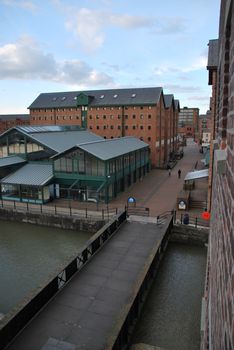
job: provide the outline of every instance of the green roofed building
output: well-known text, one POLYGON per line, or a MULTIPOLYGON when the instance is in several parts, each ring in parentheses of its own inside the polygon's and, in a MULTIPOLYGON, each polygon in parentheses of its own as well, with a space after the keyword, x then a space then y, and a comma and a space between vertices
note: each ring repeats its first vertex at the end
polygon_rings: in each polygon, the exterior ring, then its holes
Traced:
POLYGON ((25 126, 13 128, 0 135, 0 173, 1 199, 14 200, 37 203, 45 203, 56 198, 64 198, 84 201, 103 202, 107 203, 121 191, 146 174, 150 168, 150 156, 149 145, 134 137, 125 137, 108 140, 75 126, 25 126))

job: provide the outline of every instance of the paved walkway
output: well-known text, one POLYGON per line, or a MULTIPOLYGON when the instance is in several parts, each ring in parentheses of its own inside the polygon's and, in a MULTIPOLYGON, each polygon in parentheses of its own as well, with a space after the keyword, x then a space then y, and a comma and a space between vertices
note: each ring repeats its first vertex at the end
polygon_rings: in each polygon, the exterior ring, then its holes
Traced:
POLYGON ((107 348, 108 338, 116 332, 116 327, 125 313, 125 308, 130 305, 137 288, 136 287, 145 274, 166 230, 167 225, 157 226, 151 223, 126 222, 102 249, 99 253, 95 255, 89 263, 78 273, 72 279, 23 331, 7 350, 94 350, 103 350, 107 348))

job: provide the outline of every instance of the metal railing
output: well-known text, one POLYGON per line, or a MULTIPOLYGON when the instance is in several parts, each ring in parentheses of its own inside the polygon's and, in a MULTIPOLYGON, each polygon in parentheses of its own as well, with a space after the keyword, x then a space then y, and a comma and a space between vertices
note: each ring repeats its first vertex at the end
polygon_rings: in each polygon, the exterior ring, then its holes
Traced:
POLYGON ((203 227, 208 227, 210 226, 210 222, 211 221, 200 218, 197 216, 188 215, 188 220, 185 213, 181 213, 180 215, 180 219, 178 220, 180 224, 184 225, 188 225, 192 226, 196 228, 200 226, 203 227))
POLYGON ((28 212, 33 214, 37 214, 65 216, 81 218, 89 219, 104 220, 108 220, 119 212, 118 208, 106 208, 98 210, 91 210, 87 208, 82 208, 80 209, 74 208, 69 205, 66 207, 62 207, 55 205, 54 206, 50 205, 36 204, 26 202, 10 201, 0 200, 0 208, 8 210, 13 210, 17 212, 24 212, 22 213, 28 212))
POLYGON ((209 220, 206 220, 199 217, 198 216, 185 213, 179 213, 174 209, 175 210, 167 211, 166 211, 158 215, 157 216, 157 224, 164 224, 168 217, 173 216, 173 222, 175 223, 179 223, 182 225, 188 225, 192 226, 196 228, 200 226, 203 227, 208 227, 211 225, 210 224, 209 220))
POLYGON ((130 215, 147 216, 149 216, 150 210, 149 208, 141 206, 137 206, 133 205, 134 206, 126 206, 127 215, 129 216, 130 215))
POLYGON ((173 222, 175 222, 176 216, 176 211, 174 210, 170 210, 172 211, 166 211, 158 215, 157 215, 156 219, 157 217, 157 222, 155 223, 160 224, 166 223, 165 222, 168 218, 169 217, 173 216, 173 222))
POLYGON ((73 260, 38 292, 36 292, 34 296, 32 296, 30 301, 26 300, 25 303, 16 308, 13 315, 10 313, 5 316, 0 325, 0 350, 3 350, 36 314, 60 289, 64 287, 74 274, 79 271, 106 242, 117 231, 120 226, 126 219, 126 210, 116 217, 110 220, 110 222, 105 225, 90 239, 73 260))

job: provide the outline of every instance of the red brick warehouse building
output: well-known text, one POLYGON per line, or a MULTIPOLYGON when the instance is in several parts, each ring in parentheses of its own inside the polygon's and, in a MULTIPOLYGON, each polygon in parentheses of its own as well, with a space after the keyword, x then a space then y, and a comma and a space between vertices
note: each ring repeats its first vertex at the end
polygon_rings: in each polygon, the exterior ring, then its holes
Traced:
POLYGON ((150 145, 151 153, 151 163, 153 167, 166 167, 170 153, 177 151, 177 126, 179 107, 178 99, 175 102, 173 95, 164 95, 162 87, 118 89, 48 93, 41 93, 29 107, 30 113, 30 125, 78 125, 91 131, 105 138, 116 138, 126 136, 134 136, 144 141, 150 145))
POLYGON ((7 114, 5 115, 0 115, 0 134, 12 127, 19 125, 28 125, 30 121, 29 120, 29 114, 7 114))
POLYGON ((213 121, 213 133, 211 150, 212 168, 211 179, 212 185, 212 189, 209 201, 211 214, 209 243, 208 252, 207 275, 204 299, 204 306, 206 313, 204 318, 202 350, 212 349, 213 350, 234 350, 234 0, 222 0, 220 10, 219 33, 219 38, 209 42, 208 68, 209 74, 209 84, 212 85, 212 98, 211 109, 213 121))

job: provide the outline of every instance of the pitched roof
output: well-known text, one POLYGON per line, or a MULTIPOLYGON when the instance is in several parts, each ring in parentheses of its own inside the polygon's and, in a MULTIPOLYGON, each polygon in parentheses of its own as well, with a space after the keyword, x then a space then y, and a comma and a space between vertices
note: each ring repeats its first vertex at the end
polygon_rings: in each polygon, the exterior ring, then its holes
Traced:
POLYGON ((9 175, 2 179, 1 180, 0 182, 4 184, 18 184, 23 185, 42 186, 48 183, 53 177, 53 169, 52 164, 27 164, 15 172, 9 175))
MULTIPOLYGON (((77 148, 81 149, 102 160, 107 160, 118 157, 120 156, 149 146, 148 144, 134 137, 122 137, 120 138, 110 139, 106 139, 99 141, 81 144, 71 148, 62 153, 66 153, 72 150, 71 149, 77 148)), ((57 158, 62 154, 58 154, 52 158, 57 158)))
POLYGON ((1 114, 0 117, 0 119, 5 121, 12 120, 20 119, 25 120, 29 120, 30 115, 28 114, 1 114))
POLYGON ((77 107, 77 96, 81 93, 90 97, 89 102, 89 106, 101 106, 124 105, 149 104, 157 104, 163 91, 162 87, 151 87, 147 88, 137 88, 121 89, 99 90, 81 91, 63 92, 45 93, 41 93, 35 100, 28 108, 30 109, 37 108, 56 108, 77 107))
POLYGON ((176 110, 180 111, 180 103, 178 99, 176 99, 174 100, 175 108, 176 110))
POLYGON ((1 137, 6 134, 11 132, 11 130, 15 130, 26 135, 36 142, 37 142, 46 147, 56 152, 56 153, 61 152, 75 145, 82 143, 94 141, 99 140, 103 140, 103 138, 88 131, 84 130, 80 130, 80 128, 72 126, 71 127, 65 126, 67 127, 53 126, 17 126, 8 130, 0 136, 1 137))
POLYGON ((85 142, 89 142, 99 140, 103 140, 103 138, 99 136, 84 130, 85 131, 68 131, 64 132, 44 133, 37 133, 29 135, 34 139, 34 140, 39 142, 44 145, 57 152, 61 152, 75 145, 80 144, 85 142))
POLYGON ((164 94, 165 106, 166 108, 170 108, 173 103, 174 99, 174 95, 172 94, 164 94))
POLYGON ((8 156, 10 157, 6 157, 0 158, 0 168, 14 165, 23 163, 27 162, 24 159, 18 156, 8 156))

